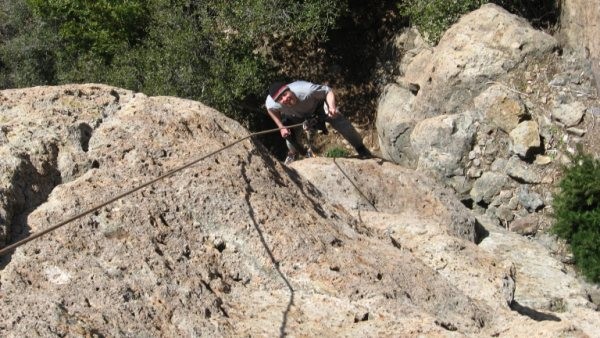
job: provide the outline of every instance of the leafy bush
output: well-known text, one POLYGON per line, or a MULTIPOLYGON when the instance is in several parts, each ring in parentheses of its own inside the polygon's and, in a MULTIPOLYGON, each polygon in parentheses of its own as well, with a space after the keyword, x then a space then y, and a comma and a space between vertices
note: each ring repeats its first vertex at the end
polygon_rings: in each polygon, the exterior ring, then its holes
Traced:
POLYGON ((0 0, 0 88, 32 86, 32 84, 41 85, 52 83, 55 77, 54 56, 53 51, 56 47, 56 40, 41 22, 32 18, 32 13, 24 1, 0 0))
POLYGON ((553 204, 556 221, 552 231, 569 242, 577 265, 585 276, 594 282, 600 282, 600 160, 594 159, 591 155, 582 153, 581 149, 573 158, 573 165, 565 169, 564 175, 559 184, 560 190, 555 196, 553 204))
POLYGON ((325 153, 325 157, 334 158, 344 157, 348 157, 350 154, 346 149, 338 147, 333 147, 335 148, 328 149, 325 153))
POLYGON ((94 1, 68 0, 0 0, 0 65, 0 88, 69 83, 98 82, 143 92, 149 95, 169 95, 198 100, 210 105, 247 125, 265 112, 257 106, 264 100, 265 90, 283 61, 277 51, 293 45, 299 56, 306 52, 305 46, 324 41, 347 7, 345 0, 267 1, 246 0, 236 1, 208 0, 98 0, 94 1))
POLYGON ((148 9, 144 5, 145 1, 137 0, 122 1, 118 0, 100 0, 90 1, 58 0, 50 1, 44 0, 27 0, 36 17, 41 18, 57 31, 59 37, 63 43, 60 52, 67 53, 69 57, 74 57, 83 52, 88 52, 101 58, 109 64, 114 55, 142 40, 144 36, 149 17, 148 9))
POLYGON ((408 17, 412 25, 417 26, 427 40, 433 43, 437 43, 444 32, 464 14, 469 12, 478 8, 483 4, 490 1, 484 0, 455 0, 451 1, 445 0, 409 0, 401 3, 399 7, 401 14, 408 17))
POLYGON ((404 0, 399 5, 400 14, 407 17, 412 25, 418 28, 428 41, 435 44, 439 41, 443 33, 463 15, 478 8, 482 5, 488 3, 494 3, 513 13, 528 19, 537 27, 547 27, 556 23, 557 17, 558 0, 449 0, 404 0))

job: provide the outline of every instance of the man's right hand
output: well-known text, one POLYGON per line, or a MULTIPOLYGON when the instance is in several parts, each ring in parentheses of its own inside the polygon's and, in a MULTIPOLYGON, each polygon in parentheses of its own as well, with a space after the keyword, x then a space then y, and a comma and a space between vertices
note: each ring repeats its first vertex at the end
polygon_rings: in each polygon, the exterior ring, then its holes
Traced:
POLYGON ((290 130, 286 128, 281 128, 283 129, 280 129, 281 136, 284 138, 287 138, 291 134, 290 130))

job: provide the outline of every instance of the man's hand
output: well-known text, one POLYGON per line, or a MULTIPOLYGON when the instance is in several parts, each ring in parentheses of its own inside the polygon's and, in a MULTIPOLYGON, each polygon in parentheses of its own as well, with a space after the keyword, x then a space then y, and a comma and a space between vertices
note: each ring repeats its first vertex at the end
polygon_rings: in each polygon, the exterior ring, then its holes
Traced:
POLYGON ((327 93, 326 100, 326 105, 328 110, 327 115, 332 118, 336 117, 339 113, 337 110, 335 96, 333 90, 331 90, 327 93))
POLYGON ((334 108, 328 107, 328 116, 331 117, 336 117, 339 113, 336 108, 334 108))
POLYGON ((280 128, 280 133, 283 138, 286 138, 291 135, 291 134, 290 130, 286 128, 282 128, 281 130, 280 128))

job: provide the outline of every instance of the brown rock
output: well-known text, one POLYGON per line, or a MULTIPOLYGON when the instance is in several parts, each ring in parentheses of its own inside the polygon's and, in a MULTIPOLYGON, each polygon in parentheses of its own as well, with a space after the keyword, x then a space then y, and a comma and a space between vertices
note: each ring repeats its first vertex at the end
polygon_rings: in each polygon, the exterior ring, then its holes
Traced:
MULTIPOLYGON (((284 336, 448 336, 522 336, 534 331, 542 336, 594 335, 598 328, 598 313, 587 308, 589 302, 578 294, 580 284, 554 264, 549 275, 545 265, 525 265, 555 260, 541 251, 532 251, 525 263, 517 260, 532 243, 521 242, 488 228, 482 230, 456 196, 427 175, 378 160, 344 160, 318 159, 296 162, 292 168, 281 166, 260 144, 248 139, 17 249, 0 267, 0 306, 11 311, 0 311, 0 336, 284 336), (565 305, 558 314, 544 314, 553 320, 534 321, 529 315, 558 309, 556 298, 565 305)), ((83 85, 1 91, 4 140, 0 148, 2 207, 14 225, 21 225, 24 231, 34 233, 248 135, 248 131, 216 111, 197 102, 166 97, 151 97, 105 86, 83 85)))
POLYGON ((524 235, 534 235, 537 231, 539 227, 538 217, 534 215, 527 215, 526 217, 518 218, 513 221, 510 225, 510 230, 519 234, 524 235))

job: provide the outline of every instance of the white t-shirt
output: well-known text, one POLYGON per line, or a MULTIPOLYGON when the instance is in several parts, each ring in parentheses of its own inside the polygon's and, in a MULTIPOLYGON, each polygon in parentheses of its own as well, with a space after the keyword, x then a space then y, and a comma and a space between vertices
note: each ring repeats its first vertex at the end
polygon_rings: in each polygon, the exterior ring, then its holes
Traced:
POLYGON ((282 105, 274 101, 272 97, 268 94, 265 104, 267 109, 274 111, 279 112, 284 116, 304 118, 309 117, 319 108, 323 105, 327 94, 331 91, 331 88, 325 85, 319 85, 304 81, 296 81, 288 84, 288 88, 297 96, 298 101, 295 105, 288 107, 282 105))

